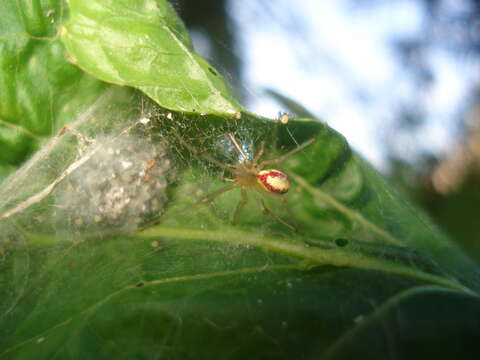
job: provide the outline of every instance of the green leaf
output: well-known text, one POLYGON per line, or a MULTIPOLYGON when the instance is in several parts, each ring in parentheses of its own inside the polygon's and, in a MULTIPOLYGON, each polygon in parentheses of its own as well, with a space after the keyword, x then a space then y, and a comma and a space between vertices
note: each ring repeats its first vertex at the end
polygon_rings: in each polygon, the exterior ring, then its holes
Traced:
MULTIPOLYGON (((302 118, 284 124, 244 113, 241 118, 175 112, 159 108, 128 88, 103 84, 65 61, 62 44, 54 36, 66 10, 57 6, 54 24, 41 20, 49 2, 22 5, 9 1, 0 28, 3 64, 0 98, 2 114, 9 114, 1 130, 28 137, 44 135, 39 152, 0 184, 0 359, 110 359, 115 358, 166 359, 300 359, 471 358, 478 354, 479 268, 432 224, 425 215, 398 195, 374 170, 352 151, 343 137, 323 123, 302 118), (313 143, 273 167, 288 173, 292 183, 285 202, 252 189, 235 226, 231 221, 242 198, 238 188, 204 199, 226 185, 222 178, 235 175, 221 164, 238 164, 241 159, 228 135, 232 135, 250 157, 264 145, 264 159, 277 158, 314 139, 313 143), (260 199, 273 214, 262 214, 260 199), (66 122, 69 128, 56 132, 66 122)), ((172 10, 162 20, 155 11, 165 5, 158 0, 150 15, 179 34, 185 34, 172 10)), ((16 146, 0 143, 2 157, 27 148, 26 142, 16 146)), ((134 25, 119 16, 119 28, 132 27, 132 43, 141 42, 134 25)), ((98 34, 112 19, 91 23, 92 34, 98 34)), ((183 97, 166 94, 177 108, 184 106, 183 97)), ((125 9, 126 1, 111 3, 111 9, 125 9)), ((167 56, 168 67, 175 68, 175 60, 167 56)), ((132 6, 132 16, 143 12, 132 6)), ((97 13, 102 13, 106 2, 102 1, 97 13)), ((187 37, 181 43, 190 50, 187 37)))
MULTIPOLYGON (((398 197, 369 166, 352 153, 343 137, 322 123, 299 119, 283 125, 244 115, 241 120, 185 115, 157 110, 146 121, 143 112, 132 113, 132 101, 115 92, 79 118, 78 131, 94 137, 100 128, 108 130, 78 155, 77 135, 67 133, 50 141, 49 153, 38 154, 29 165, 29 175, 18 173, 18 180, 44 177, 40 186, 0 207, 4 259, 1 270, 3 290, 0 358, 67 358, 78 356, 83 358, 140 357, 212 358, 297 358, 348 358, 352 351, 377 354, 371 358, 387 358, 392 337, 403 355, 414 357, 416 347, 407 347, 411 332, 428 340, 427 345, 440 338, 426 336, 437 328, 421 325, 425 322, 444 327, 449 339, 438 352, 466 354, 472 349, 463 338, 452 335, 445 317, 465 322, 480 311, 478 300, 478 268, 432 226, 420 213, 398 197), (237 188, 214 198, 211 205, 196 202, 222 186, 220 169, 210 159, 220 162, 235 162, 236 155, 225 136, 230 131, 249 153, 266 141, 265 158, 275 158, 314 136, 316 142, 283 162, 280 168, 290 174, 293 184, 288 196, 292 214, 278 200, 262 197, 282 220, 299 228, 295 233, 273 216, 263 215, 255 201, 249 201, 235 226, 229 221, 240 198, 237 188), (159 218, 139 214, 138 230, 126 234, 117 212, 100 210, 117 186, 116 164, 131 163, 143 170, 148 162, 138 149, 148 149, 153 138, 157 144, 168 144, 165 155, 171 166, 157 158, 152 179, 125 177, 122 187, 127 195, 137 188, 150 189, 163 175, 164 166, 175 170, 175 181, 168 179, 168 199, 159 218), (31 201, 66 170, 85 160, 40 201, 31 201), (64 164, 52 170, 50 160, 61 152, 64 164), (109 167, 104 157, 110 152, 116 154, 109 167), (401 312, 401 324, 390 314, 401 312), (149 222, 161 220, 161 225, 149 226, 149 222), (93 123, 90 119, 102 119, 103 123, 93 123), (90 194, 86 202, 82 193, 90 194)), ((3 187, 0 198, 5 199, 17 182, 12 181, 3 187)), ((469 337, 468 325, 458 325, 469 337)), ((251 200, 260 194, 250 193, 251 200)))
POLYGON ((241 108, 230 92, 224 78, 204 60, 194 53, 188 34, 168 2, 151 0, 110 0, 104 1, 86 0, 70 0, 70 18, 62 30, 62 40, 66 45, 72 61, 86 71, 99 79, 116 84, 131 86, 141 90, 161 106, 173 110, 231 116, 237 116, 241 108))
POLYGON ((64 11, 60 1, 49 1, 33 2, 8 0, 3 2, 5 8, 0 27, 0 149, 0 165, 7 173, 17 165, 21 163, 45 140, 73 118, 76 113, 83 110, 95 101, 97 97, 107 89, 108 85, 92 78, 65 60, 63 44, 54 36, 59 23, 62 21, 64 11))

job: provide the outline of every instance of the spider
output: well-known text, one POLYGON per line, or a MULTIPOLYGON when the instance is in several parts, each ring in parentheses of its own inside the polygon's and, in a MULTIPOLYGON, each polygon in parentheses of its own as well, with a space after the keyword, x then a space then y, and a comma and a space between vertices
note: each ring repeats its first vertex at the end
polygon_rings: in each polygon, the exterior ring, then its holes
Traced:
MULTIPOLYGON (((249 158, 231 132, 227 132, 227 137, 243 161, 233 164, 223 163, 205 154, 201 154, 191 145, 181 138, 178 133, 174 131, 175 136, 183 146, 196 156, 201 157, 222 169, 230 172, 234 179, 226 179, 233 182, 209 194, 200 200, 178 211, 182 212, 200 204, 211 203, 217 196, 236 188, 240 189, 241 198, 238 203, 231 219, 233 225, 237 224, 242 211, 249 200, 247 190, 249 189, 266 196, 274 198, 282 202, 291 216, 287 200, 283 195, 287 193, 290 187, 290 183, 286 174, 278 170, 266 167, 282 163, 285 159, 302 150, 313 143, 315 139, 311 138, 285 154, 274 159, 259 161, 264 154, 265 142, 261 142, 259 150, 253 159, 249 158)), ((280 223, 294 231, 298 231, 296 227, 288 223, 275 213, 268 209, 263 199, 254 196, 263 213, 272 216, 280 223)))

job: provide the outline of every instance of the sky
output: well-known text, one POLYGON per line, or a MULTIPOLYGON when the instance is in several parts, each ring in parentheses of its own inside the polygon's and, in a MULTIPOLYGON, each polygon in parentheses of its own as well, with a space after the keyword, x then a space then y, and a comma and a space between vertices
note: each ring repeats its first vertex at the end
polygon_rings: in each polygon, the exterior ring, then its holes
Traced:
MULTIPOLYGON (((426 15, 419 2, 411 0, 385 1, 372 1, 369 6, 354 5, 362 3, 349 0, 323 1, 313 0, 264 2, 257 0, 230 0, 230 13, 238 29, 243 65, 245 89, 250 100, 246 105, 247 109, 274 119, 283 109, 281 105, 263 93, 265 89, 272 89, 299 102, 346 137, 352 146, 380 170, 388 170, 388 150, 409 161, 422 153, 443 154, 455 145, 458 123, 454 121, 476 82, 472 75, 478 64, 468 59, 452 56, 452 52, 432 43, 426 60, 432 70, 434 80, 427 90, 421 89, 399 61, 392 44, 392 39, 409 39, 425 32, 426 15), (427 120, 414 134, 398 132, 395 127, 395 110, 400 105, 413 103, 421 104, 427 120)), ((444 1, 444 6, 450 6, 452 11, 465 11, 466 1, 444 1)))

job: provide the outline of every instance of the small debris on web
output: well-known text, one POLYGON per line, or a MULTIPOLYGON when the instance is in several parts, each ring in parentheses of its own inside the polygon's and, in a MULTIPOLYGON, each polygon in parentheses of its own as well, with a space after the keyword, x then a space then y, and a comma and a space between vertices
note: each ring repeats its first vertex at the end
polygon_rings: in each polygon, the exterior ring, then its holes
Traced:
POLYGON ((285 125, 289 122, 289 118, 290 118, 288 113, 284 112, 280 112, 278 116, 278 121, 280 121, 280 123, 285 125))
POLYGON ((142 124, 145 125, 149 123, 150 121, 151 120, 147 117, 143 117, 138 121, 142 124))

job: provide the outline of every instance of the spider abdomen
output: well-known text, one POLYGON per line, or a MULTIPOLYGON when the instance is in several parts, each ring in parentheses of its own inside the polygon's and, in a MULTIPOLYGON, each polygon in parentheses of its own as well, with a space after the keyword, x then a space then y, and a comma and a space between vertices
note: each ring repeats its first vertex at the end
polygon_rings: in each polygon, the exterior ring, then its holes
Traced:
POLYGON ((288 178, 285 174, 280 171, 273 169, 262 170, 262 171, 258 172, 257 179, 258 183, 267 191, 279 194, 283 194, 289 191, 290 184, 288 178))

